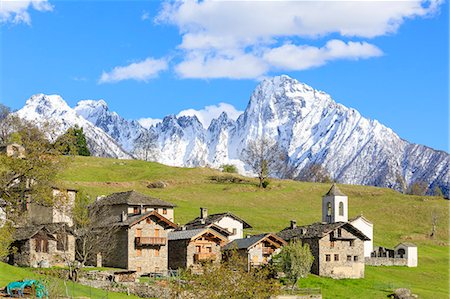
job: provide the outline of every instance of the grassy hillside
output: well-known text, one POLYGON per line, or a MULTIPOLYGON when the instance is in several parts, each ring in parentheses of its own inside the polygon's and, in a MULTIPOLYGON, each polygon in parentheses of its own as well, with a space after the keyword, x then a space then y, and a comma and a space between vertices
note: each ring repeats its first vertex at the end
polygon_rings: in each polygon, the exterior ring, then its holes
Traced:
MULTIPOLYGON (((43 281, 49 291, 50 298, 55 297, 51 295, 56 293, 62 295, 66 294, 66 289, 62 280, 52 278, 51 280, 48 277, 34 273, 28 269, 24 268, 14 267, 4 263, 0 262, 0 288, 5 287, 9 282, 27 279, 34 279, 43 281)), ((76 298, 80 297, 85 298, 100 299, 104 298, 115 299, 125 298, 134 299, 140 298, 135 296, 130 296, 120 293, 106 292, 108 291, 93 288, 86 286, 70 282, 66 282, 67 286, 67 292, 71 298, 76 298)))
MULTIPOLYGON (((93 196, 134 189, 138 191, 176 204, 175 222, 182 224, 198 216, 200 207, 208 207, 210 213, 229 211, 237 214, 254 227, 247 233, 268 232, 276 232, 289 225, 289 220, 296 219, 299 224, 307 224, 321 220, 321 198, 330 188, 329 184, 304 183, 285 180, 272 180, 268 190, 257 189, 255 180, 240 184, 216 183, 210 180, 211 176, 223 174, 212 169, 200 168, 193 169, 169 167, 159 164, 140 161, 110 159, 87 157, 75 157, 66 171, 60 177, 63 183, 69 187, 82 189, 93 196), (147 184, 158 180, 166 182, 169 186, 163 189, 147 189, 147 184)), ((383 298, 392 287, 407 286, 424 298, 448 298, 449 264, 449 202, 441 198, 418 196, 408 196, 389 189, 363 186, 339 185, 340 189, 349 196, 349 217, 362 214, 374 223, 374 244, 393 247, 401 241, 413 242, 419 245, 419 267, 414 269, 398 267, 366 267, 367 277, 363 280, 338 281, 311 276, 304 284, 322 287, 326 298, 383 298), (431 216, 433 212, 438 214, 437 236, 432 240, 427 237, 431 230, 431 216)))

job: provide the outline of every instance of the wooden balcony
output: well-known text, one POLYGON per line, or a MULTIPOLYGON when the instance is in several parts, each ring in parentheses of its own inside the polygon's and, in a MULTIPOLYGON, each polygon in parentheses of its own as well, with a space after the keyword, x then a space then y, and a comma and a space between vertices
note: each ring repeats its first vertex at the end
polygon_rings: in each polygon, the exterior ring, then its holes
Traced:
POLYGON ((267 247, 263 247, 262 250, 262 254, 265 255, 269 255, 273 254, 274 250, 273 248, 267 247))
POLYGON ((167 241, 167 238, 163 237, 137 237, 136 236, 135 241, 136 246, 155 245, 166 245, 167 241))
POLYGON ((216 259, 217 254, 213 253, 195 253, 194 256, 194 260, 195 262, 199 261, 203 261, 214 260, 216 259))

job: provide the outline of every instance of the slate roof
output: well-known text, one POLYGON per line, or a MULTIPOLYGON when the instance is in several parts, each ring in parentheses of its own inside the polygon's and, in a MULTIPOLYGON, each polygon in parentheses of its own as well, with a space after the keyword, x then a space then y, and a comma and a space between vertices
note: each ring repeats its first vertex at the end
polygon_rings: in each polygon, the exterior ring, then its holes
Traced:
POLYGON ((96 203, 103 205, 118 205, 122 204, 135 205, 143 205, 159 207, 168 207, 172 208, 177 205, 162 200, 160 199, 151 197, 141 193, 134 191, 136 190, 130 190, 132 191, 120 192, 111 194, 103 198, 99 199, 96 203))
POLYGON ((265 234, 261 234, 252 236, 245 238, 233 240, 233 241, 224 246, 224 250, 243 249, 247 249, 253 246, 261 241, 266 238, 272 237, 277 239, 281 239, 279 243, 285 244, 284 240, 282 240, 279 236, 269 233, 263 233, 265 234))
POLYGON ((100 228, 110 226, 130 227, 147 218, 152 217, 157 219, 161 222, 163 222, 168 226, 174 228, 178 228, 178 226, 174 223, 165 217, 161 215, 155 211, 150 211, 145 213, 131 216, 127 216, 126 220, 122 221, 120 215, 112 215, 109 217, 105 217, 96 221, 96 227, 100 228))
POLYGON ((52 238, 50 239, 54 239, 54 237, 50 234, 54 234, 57 233, 60 229, 64 229, 65 232, 72 234, 73 232, 67 225, 66 223, 52 223, 48 224, 38 225, 35 226, 19 227, 15 229, 14 238, 15 241, 27 240, 31 238, 37 234, 42 231, 47 234, 52 238))
POLYGON ((332 186, 329 190, 325 195, 326 196, 346 196, 338 187, 334 182, 332 186))
POLYGON ((198 229, 193 229, 181 230, 170 232, 168 234, 168 239, 169 241, 182 240, 189 240, 193 238, 206 232, 211 232, 220 238, 226 241, 226 237, 216 231, 209 228, 196 228, 198 229))
POLYGON ((203 227, 205 227, 211 224, 215 223, 219 221, 223 218, 228 216, 242 223, 243 223, 243 227, 244 229, 248 228, 252 228, 252 226, 237 216, 229 212, 223 212, 225 213, 220 213, 208 215, 204 221, 204 223, 202 223, 203 218, 199 217, 198 217, 184 225, 188 229, 193 229, 203 227))
POLYGON ((360 215, 355 217, 354 217, 348 220, 349 223, 350 221, 350 223, 360 218, 364 220, 364 221, 368 223, 373 224, 373 223, 362 215, 360 215))
POLYGON ((352 225, 347 222, 323 223, 318 222, 310 225, 302 226, 292 229, 288 227, 277 233, 277 237, 278 236, 287 241, 288 241, 294 238, 304 239, 321 238, 327 235, 331 232, 338 228, 344 228, 350 232, 356 237, 360 239, 365 241, 370 239, 363 233, 352 225))

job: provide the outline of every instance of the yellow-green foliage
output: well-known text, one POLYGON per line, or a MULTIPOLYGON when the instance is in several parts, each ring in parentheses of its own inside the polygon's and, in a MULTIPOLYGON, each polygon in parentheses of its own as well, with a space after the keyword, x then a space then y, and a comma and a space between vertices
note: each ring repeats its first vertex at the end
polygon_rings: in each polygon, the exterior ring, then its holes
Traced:
MULTIPOLYGON (((199 215, 199 207, 208 207, 210 213, 229 211, 241 217, 254 227, 247 233, 276 232, 289 225, 289 220, 296 219, 299 225, 321 221, 321 197, 330 189, 330 184, 298 182, 287 180, 273 180, 267 189, 257 188, 258 179, 250 179, 248 183, 218 183, 209 179, 213 176, 228 175, 208 168, 197 168, 193 169, 170 167, 155 163, 131 160, 122 160, 87 157, 76 157, 60 178, 66 186, 82 189, 93 196, 134 189, 138 191, 176 204, 175 215, 175 222, 183 224, 199 215), (169 186, 162 189, 147 189, 148 182, 162 180, 169 186)), ((392 287, 407 286, 424 298, 448 298, 449 230, 449 202, 439 197, 405 195, 390 189, 364 186, 338 185, 349 198, 349 216, 353 217, 361 214, 374 223, 374 245, 392 247, 403 241, 416 243, 419 247, 419 268, 380 267, 366 267, 366 279, 346 282, 311 276, 303 281, 312 287, 322 287, 326 298, 332 298, 333 289, 343 289, 344 294, 342 298, 383 298, 392 287), (434 211, 437 215, 436 237, 428 238, 432 228, 432 215, 434 211), (347 284, 361 287, 355 295, 350 294, 352 288, 342 287, 347 284)))

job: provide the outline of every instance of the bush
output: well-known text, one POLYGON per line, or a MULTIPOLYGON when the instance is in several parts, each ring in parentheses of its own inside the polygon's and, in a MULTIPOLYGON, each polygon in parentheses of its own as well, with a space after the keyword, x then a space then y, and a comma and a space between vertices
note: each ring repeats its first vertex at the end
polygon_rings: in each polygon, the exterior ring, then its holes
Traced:
POLYGON ((265 188, 267 188, 270 183, 270 181, 266 180, 265 179, 262 183, 262 187, 265 188))
POLYGON ((247 183, 248 181, 232 175, 216 175, 210 177, 210 180, 219 183, 233 183, 237 184, 242 183, 247 183))
POLYGON ((231 173, 236 173, 238 172, 236 166, 232 164, 225 164, 220 167, 220 170, 221 168, 222 172, 231 173))

